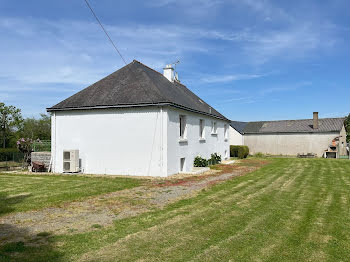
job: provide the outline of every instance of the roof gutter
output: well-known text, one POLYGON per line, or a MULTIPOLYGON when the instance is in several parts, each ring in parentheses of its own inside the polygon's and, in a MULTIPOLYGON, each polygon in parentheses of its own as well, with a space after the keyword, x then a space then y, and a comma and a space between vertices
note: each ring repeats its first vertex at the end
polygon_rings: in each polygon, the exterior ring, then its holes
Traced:
POLYGON ((342 130, 332 130, 322 131, 318 130, 318 131, 294 131, 284 132, 259 132, 261 133, 255 132, 244 132, 243 135, 262 135, 267 134, 265 135, 278 134, 276 135, 285 134, 296 134, 300 133, 304 134, 309 133, 309 134, 320 133, 338 133, 342 130))
POLYGON ((119 105, 109 106, 96 106, 90 107, 92 106, 82 107, 77 107, 57 108, 46 108, 47 112, 62 111, 84 110, 101 109, 122 108, 144 107, 153 106, 170 106, 188 111, 200 114, 209 116, 229 122, 231 121, 225 117, 221 117, 210 113, 208 113, 201 111, 192 109, 187 107, 172 103, 166 102, 162 102, 164 103, 154 103, 136 104, 138 105, 132 104, 119 105))

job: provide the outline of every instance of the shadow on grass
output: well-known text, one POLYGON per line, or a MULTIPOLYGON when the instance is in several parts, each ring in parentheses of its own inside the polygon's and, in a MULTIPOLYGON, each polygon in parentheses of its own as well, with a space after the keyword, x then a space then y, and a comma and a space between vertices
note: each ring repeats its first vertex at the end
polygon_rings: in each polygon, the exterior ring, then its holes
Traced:
MULTIPOLYGON (((5 224, 0 222, 0 261, 62 261, 62 254, 54 249, 52 237, 49 233, 43 232, 36 234, 31 233, 29 229, 17 227, 15 224, 5 224)), ((0 217, 14 211, 15 210, 14 205, 22 201, 31 195, 20 195, 11 197, 2 192, 0 195, 0 217)))

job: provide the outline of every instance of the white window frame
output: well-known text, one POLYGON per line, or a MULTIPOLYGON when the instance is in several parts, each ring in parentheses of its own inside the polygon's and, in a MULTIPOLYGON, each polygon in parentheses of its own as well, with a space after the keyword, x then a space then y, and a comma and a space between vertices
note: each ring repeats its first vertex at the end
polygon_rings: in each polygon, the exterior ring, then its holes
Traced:
POLYGON ((179 115, 179 132, 180 130, 179 136, 180 140, 186 140, 187 136, 187 131, 186 116, 184 115, 179 115))
POLYGON ((217 135, 217 122, 216 121, 212 121, 212 127, 211 134, 213 135, 217 135))
POLYGON ((226 124, 224 124, 224 138, 226 142, 228 139, 228 125, 226 124))
POLYGON ((199 119, 199 139, 201 140, 205 140, 205 120, 203 119, 199 119))
POLYGON ((184 157, 182 158, 180 158, 180 165, 179 172, 182 173, 186 172, 186 158, 184 157))

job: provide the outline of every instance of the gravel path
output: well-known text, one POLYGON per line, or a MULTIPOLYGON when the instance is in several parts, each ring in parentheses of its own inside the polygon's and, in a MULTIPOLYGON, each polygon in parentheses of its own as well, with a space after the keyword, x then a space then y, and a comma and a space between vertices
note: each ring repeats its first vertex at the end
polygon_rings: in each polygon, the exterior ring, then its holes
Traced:
POLYGON ((241 168, 237 168, 228 173, 224 173, 217 171, 210 171, 204 175, 190 177, 178 176, 173 176, 172 179, 161 180, 157 179, 151 181, 145 185, 131 189, 114 192, 64 204, 58 207, 52 207, 34 211, 21 212, 7 215, 0 218, 0 242, 24 241, 28 240, 28 236, 36 236, 38 233, 47 232, 51 234, 72 234, 91 230, 112 225, 114 220, 130 217, 149 211, 156 208, 162 208, 168 204, 183 198, 192 197, 201 190, 209 186, 232 178, 233 177, 243 175, 258 168, 256 167, 245 167, 241 168))

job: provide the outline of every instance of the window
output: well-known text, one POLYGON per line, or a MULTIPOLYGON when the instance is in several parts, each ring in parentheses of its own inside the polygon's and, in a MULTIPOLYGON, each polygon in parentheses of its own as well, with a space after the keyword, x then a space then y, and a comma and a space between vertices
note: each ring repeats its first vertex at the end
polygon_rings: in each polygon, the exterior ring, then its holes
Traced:
POLYGON ((228 138, 228 127, 226 123, 224 126, 224 139, 227 140, 228 138))
POLYGON ((204 127, 205 123, 203 119, 200 119, 199 122, 199 135, 200 139, 205 139, 205 136, 204 129, 205 131, 204 127))
POLYGON ((179 124, 180 122, 179 130, 180 134, 178 135, 180 135, 180 139, 186 139, 186 117, 184 115, 180 115, 179 118, 179 124))
POLYGON ((217 134, 217 122, 213 121, 212 122, 212 129, 211 133, 213 134, 217 134))
POLYGON ((180 172, 184 172, 185 170, 185 158, 180 158, 180 172))

